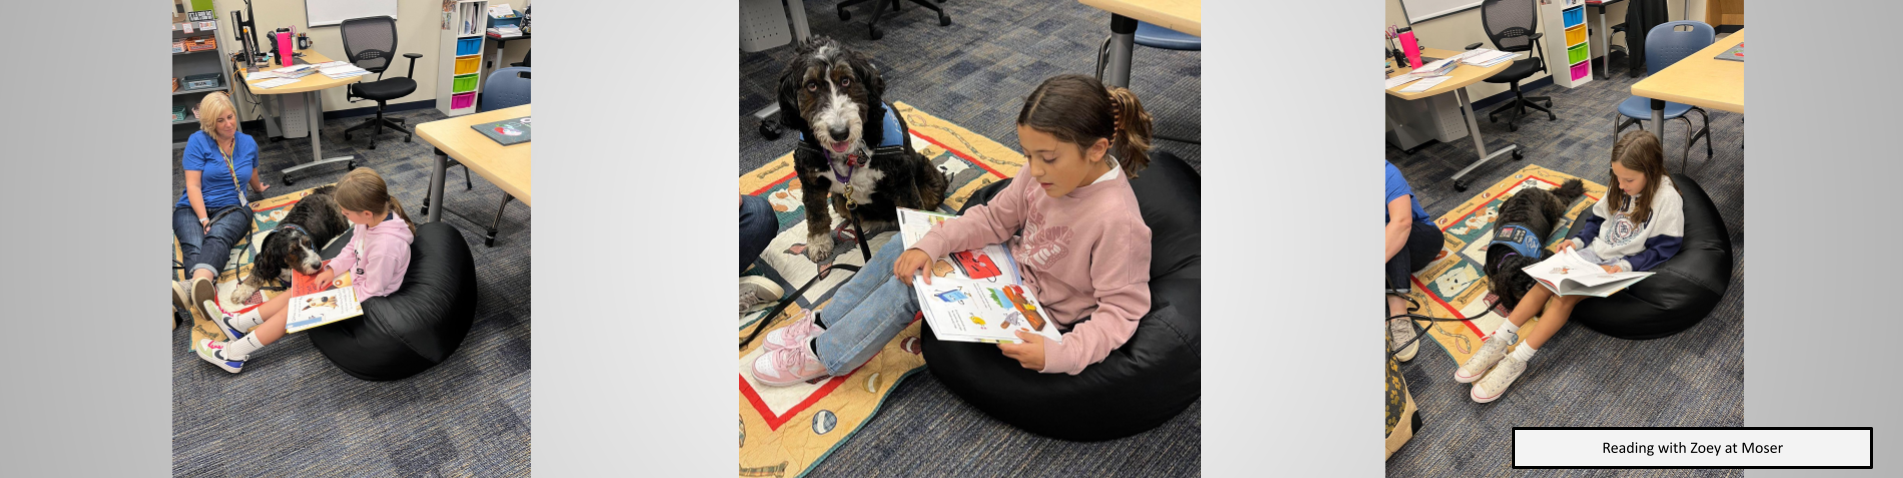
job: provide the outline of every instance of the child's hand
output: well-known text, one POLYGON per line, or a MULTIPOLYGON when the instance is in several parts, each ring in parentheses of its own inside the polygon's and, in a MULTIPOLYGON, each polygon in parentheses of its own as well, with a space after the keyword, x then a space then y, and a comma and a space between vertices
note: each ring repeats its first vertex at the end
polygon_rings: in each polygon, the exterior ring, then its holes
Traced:
POLYGON ((1568 239, 1560 243, 1557 249, 1558 252, 1564 252, 1575 248, 1574 241, 1568 239))
POLYGON ((997 344, 1007 357, 1018 361, 1024 368, 1041 372, 1045 365, 1044 361, 1045 337, 1021 329, 1015 331, 1015 335, 1024 342, 1020 344, 997 344))
POLYGON ((1621 271, 1620 267, 1616 265, 1602 265, 1601 267, 1608 273, 1616 273, 1621 271))
MULTIPOLYGON (((912 285, 913 275, 923 270, 925 266, 931 263, 931 258, 921 249, 912 248, 904 251, 900 257, 895 260, 894 264, 893 275, 908 285, 912 285)), ((929 285, 931 281, 931 274, 927 273, 924 275, 924 283, 929 285)))

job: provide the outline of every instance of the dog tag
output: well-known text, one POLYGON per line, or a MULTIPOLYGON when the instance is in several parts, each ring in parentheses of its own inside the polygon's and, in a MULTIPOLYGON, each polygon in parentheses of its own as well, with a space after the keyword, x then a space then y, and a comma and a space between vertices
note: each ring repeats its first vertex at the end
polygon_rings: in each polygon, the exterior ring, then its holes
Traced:
POLYGON ((847 184, 844 190, 847 208, 851 210, 855 209, 856 204, 853 199, 854 186, 847 184))

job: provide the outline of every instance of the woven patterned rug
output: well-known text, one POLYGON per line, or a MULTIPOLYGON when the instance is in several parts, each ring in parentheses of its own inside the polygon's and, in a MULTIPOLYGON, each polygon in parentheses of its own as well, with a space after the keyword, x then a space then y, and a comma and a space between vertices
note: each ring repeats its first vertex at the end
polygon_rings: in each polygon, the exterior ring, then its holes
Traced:
MULTIPOLYGON (((1515 192, 1528 187, 1555 189, 1562 183, 1577 177, 1533 165, 1528 165, 1469 199, 1434 221, 1444 234, 1445 242, 1442 250, 1428 266, 1412 276, 1413 286, 1410 296, 1422 306, 1421 315, 1466 319, 1459 322, 1435 322, 1428 334, 1458 363, 1463 363, 1477 350, 1483 339, 1505 320, 1503 313, 1492 305, 1489 295, 1490 286, 1484 273, 1485 249, 1492 238, 1493 220, 1497 217, 1499 206, 1515 192)), ((1545 245, 1549 250, 1559 241, 1570 236, 1572 222, 1606 194, 1607 187, 1591 181, 1584 181, 1587 196, 1575 201, 1560 220, 1545 245)), ((1522 328, 1538 321, 1534 319, 1522 328)))
MULTIPOLYGON (((765 387, 753 381, 748 367, 763 352, 760 339, 739 353, 739 476, 803 476, 871 418, 896 384, 925 365, 918 346, 919 323, 916 319, 865 365, 846 375, 788 387, 765 387)), ((893 106, 911 127, 911 146, 951 176, 949 195, 940 211, 951 213, 958 211, 978 188, 1015 175, 1023 165, 1022 156, 1013 149, 900 103, 893 106)), ((799 180, 793 169, 790 152, 739 179, 740 193, 768 198, 778 215, 780 232, 746 274, 768 277, 791 293, 820 273, 821 266, 803 256, 806 230, 799 180)), ((808 308, 823 309, 835 290, 853 275, 843 271, 823 277, 772 323, 771 328, 783 327, 808 308)), ((837 252, 833 264, 863 265, 864 259, 854 239, 843 228, 836 231, 837 252)), ((737 339, 744 339, 768 311, 763 309, 741 314, 737 339)), ((874 251, 896 235, 890 230, 867 239, 874 251)), ((848 223, 834 212, 834 225, 848 223)))
MULTIPOLYGON (((226 270, 216 279, 218 304, 226 310, 235 313, 249 311, 280 292, 260 290, 242 303, 233 302, 229 296, 243 276, 250 272, 254 252, 268 232, 274 229, 279 221, 284 218, 298 201, 312 193, 318 186, 266 199, 253 203, 253 222, 250 240, 244 243, 242 248, 234 247, 226 270)), ((189 348, 195 353, 198 341, 209 338, 218 341, 228 340, 221 330, 202 315, 193 311, 192 339, 189 348)), ((182 261, 182 254, 175 239, 174 247, 175 261, 182 261)), ((187 271, 180 270, 174 273, 174 280, 183 280, 187 271)))

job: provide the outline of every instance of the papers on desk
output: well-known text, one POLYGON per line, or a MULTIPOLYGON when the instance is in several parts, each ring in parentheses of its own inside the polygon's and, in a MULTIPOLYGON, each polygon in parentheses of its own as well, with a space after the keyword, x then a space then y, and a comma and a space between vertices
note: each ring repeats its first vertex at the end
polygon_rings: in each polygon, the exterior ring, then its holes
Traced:
POLYGON ((325 69, 340 66, 351 65, 351 63, 343 60, 336 60, 328 62, 311 65, 320 69, 325 69))
POLYGON ((1451 72, 1457 67, 1460 62, 1452 58, 1440 60, 1423 65, 1415 69, 1407 75, 1416 78, 1427 78, 1444 76, 1451 72))
POLYGON ((369 72, 345 61, 343 64, 319 69, 326 76, 333 79, 340 79, 358 76, 367 75, 369 72))
POLYGON ((1389 78, 1387 77, 1384 89, 1390 90, 1402 85, 1420 79, 1409 75, 1399 75, 1389 78))
POLYGON ((505 26, 487 29, 488 36, 500 38, 512 38, 521 36, 523 31, 518 27, 505 25, 505 26))
POLYGON ((1451 78, 1447 76, 1437 76, 1439 77, 1426 78, 1414 83, 1400 91, 1410 93, 1423 92, 1451 78))
POLYGON ((277 78, 277 75, 268 71, 260 71, 256 72, 252 72, 248 73, 245 79, 247 81, 253 81, 263 79, 277 78))
POLYGON ((280 78, 293 79, 298 78, 319 72, 316 68, 310 65, 307 64, 303 65, 295 65, 274 70, 271 71, 280 78))
POLYGON ((297 79, 289 78, 278 78, 254 84, 253 86, 261 88, 272 88, 289 84, 296 83, 300 80, 297 79))
POLYGON ((1461 58, 1460 62, 1472 65, 1486 67, 1516 58, 1518 55, 1514 53, 1492 50, 1483 48, 1470 51, 1456 58, 1461 58))

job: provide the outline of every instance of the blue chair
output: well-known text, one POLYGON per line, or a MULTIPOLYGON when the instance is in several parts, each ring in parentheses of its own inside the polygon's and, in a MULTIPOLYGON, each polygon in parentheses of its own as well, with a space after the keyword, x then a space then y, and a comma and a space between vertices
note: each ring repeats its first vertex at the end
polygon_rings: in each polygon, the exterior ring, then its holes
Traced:
MULTIPOLYGON (((1644 60, 1646 69, 1654 74, 1715 42, 1715 30, 1710 25, 1696 21, 1675 21, 1658 25, 1648 32, 1644 40, 1644 60), (1689 31, 1675 31, 1676 27, 1690 27, 1689 31)), ((1681 173, 1685 171, 1692 145, 1701 137, 1705 139, 1709 161, 1713 154, 1709 131, 1709 114, 1701 109, 1690 105, 1666 101, 1663 110, 1663 120, 1679 119, 1685 122, 1687 130, 1691 131, 1693 124, 1685 114, 1689 111, 1699 113, 1704 122, 1704 127, 1694 132, 1688 137, 1681 164, 1681 173)), ((1615 118, 1615 140, 1625 127, 1640 123, 1652 117, 1651 99, 1634 95, 1617 105, 1618 114, 1615 118)), ((1655 124, 1659 138, 1663 140, 1664 126, 1655 124)))
MULTIPOLYGON (((478 113, 530 104, 531 100, 531 67, 508 67, 492 71, 484 84, 478 99, 478 113)), ((514 197, 505 193, 505 197, 498 209, 491 223, 486 229, 485 246, 492 247, 497 233, 500 220, 507 204, 513 201, 514 197)), ((474 188, 465 165, 465 178, 466 190, 474 188)), ((426 199, 421 213, 427 216, 430 205, 426 199)), ((449 167, 463 166, 451 157, 449 167)), ((440 149, 435 152, 439 155, 445 155, 440 149)))
MULTIPOLYGON (((1141 46, 1178 51, 1200 51, 1200 37, 1172 30, 1145 22, 1139 21, 1134 36, 1134 43, 1141 46)), ((1112 36, 1107 36, 1100 47, 1095 70, 1097 79, 1101 81, 1107 63, 1112 36)), ((1154 138, 1195 144, 1200 142, 1157 135, 1154 138)))

